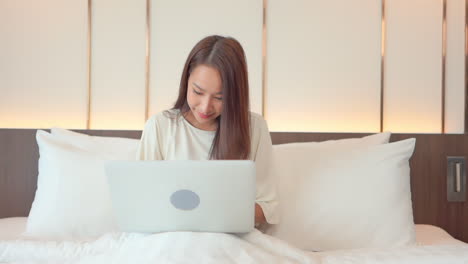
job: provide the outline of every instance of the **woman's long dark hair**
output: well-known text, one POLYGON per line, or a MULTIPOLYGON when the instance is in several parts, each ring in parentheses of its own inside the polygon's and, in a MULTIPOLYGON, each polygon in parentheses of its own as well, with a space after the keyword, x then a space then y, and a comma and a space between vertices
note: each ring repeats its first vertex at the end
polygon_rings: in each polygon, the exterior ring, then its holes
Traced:
POLYGON ((223 101, 222 114, 217 118, 218 125, 211 149, 210 154, 210 159, 223 160, 249 159, 251 145, 249 103, 249 89, 247 69, 245 54, 243 49, 239 42, 233 38, 214 35, 206 37, 197 43, 191 51, 186 61, 181 78, 178 98, 173 109, 179 109, 184 116, 190 109, 187 102, 188 79, 191 73, 198 65, 205 65, 217 69, 221 77, 223 101))

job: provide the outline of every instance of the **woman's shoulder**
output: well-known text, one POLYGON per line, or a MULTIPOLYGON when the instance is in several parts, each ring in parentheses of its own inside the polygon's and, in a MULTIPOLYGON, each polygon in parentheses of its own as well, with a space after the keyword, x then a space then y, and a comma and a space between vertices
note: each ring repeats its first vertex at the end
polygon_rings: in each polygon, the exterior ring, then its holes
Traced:
POLYGON ((250 112, 250 115, 251 119, 260 120, 264 120, 263 116, 259 114, 254 112, 250 112))
POLYGON ((263 124, 261 123, 265 122, 265 120, 262 115, 259 114, 254 112, 250 112, 250 117, 251 123, 253 126, 257 126, 263 124))
POLYGON ((250 112, 250 122, 252 131, 257 133, 261 133, 262 130, 268 130, 266 122, 263 116, 259 114, 254 112, 250 112))
POLYGON ((160 126, 169 125, 174 122, 178 120, 180 117, 180 111, 177 109, 168 109, 155 114, 150 117, 151 122, 160 126))
POLYGON ((270 135, 270 134, 267 123, 262 115, 256 113, 250 112, 251 135, 251 142, 252 146, 253 156, 254 158, 256 155, 256 151, 259 145, 260 144, 264 144, 270 135))

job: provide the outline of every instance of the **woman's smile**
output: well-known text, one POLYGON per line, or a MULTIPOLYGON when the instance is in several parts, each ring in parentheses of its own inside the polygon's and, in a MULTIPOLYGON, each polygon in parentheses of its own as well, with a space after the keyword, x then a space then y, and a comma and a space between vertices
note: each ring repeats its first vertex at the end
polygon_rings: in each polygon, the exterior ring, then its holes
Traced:
POLYGON ((198 113, 200 117, 204 119, 209 119, 207 118, 211 117, 212 114, 207 115, 200 113, 198 113))

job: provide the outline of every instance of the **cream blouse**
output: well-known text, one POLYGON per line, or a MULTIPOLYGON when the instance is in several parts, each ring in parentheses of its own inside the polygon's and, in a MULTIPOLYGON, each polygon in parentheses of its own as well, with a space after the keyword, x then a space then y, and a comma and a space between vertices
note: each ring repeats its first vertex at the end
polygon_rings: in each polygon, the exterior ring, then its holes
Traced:
MULTIPOLYGON (((171 109, 154 115, 146 122, 137 152, 137 160, 209 160, 209 152, 216 132, 203 130, 197 128, 192 125, 180 114, 178 110, 171 109)), ((254 161, 256 165, 256 201, 262 208, 266 219, 269 224, 274 224, 278 223, 277 201, 276 186, 269 168, 271 167, 272 143, 266 122, 261 115, 250 113, 251 127, 251 150, 250 159, 254 161)))

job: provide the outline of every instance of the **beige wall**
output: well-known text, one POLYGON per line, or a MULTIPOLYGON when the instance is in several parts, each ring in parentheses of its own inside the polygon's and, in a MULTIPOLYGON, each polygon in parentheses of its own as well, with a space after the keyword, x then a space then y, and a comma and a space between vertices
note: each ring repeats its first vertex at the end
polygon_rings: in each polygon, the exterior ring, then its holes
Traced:
POLYGON ((463 133, 464 129, 464 125, 465 111, 464 107, 465 103, 465 62, 465 43, 464 39, 465 35, 465 13, 467 0, 448 0, 447 11, 447 39, 446 72, 446 103, 445 128, 447 132, 456 133, 463 133))
POLYGON ((350 131, 357 132, 378 131, 380 127, 380 28, 381 23, 380 4, 373 0, 358 0, 354 1, 332 0, 289 1, 271 0, 268 6, 268 57, 266 115, 271 130, 280 131, 350 131))
POLYGON ((262 69, 262 1, 238 0, 233 1, 223 0, 202 0, 197 1, 175 0, 152 1, 151 16, 151 28, 152 32, 151 39, 151 86, 150 115, 172 107, 177 98, 181 74, 187 57, 193 46, 203 37, 214 34, 233 36, 242 44, 246 54, 249 71, 249 80, 251 104, 252 111, 261 113, 262 105, 261 73, 262 69))
POLYGON ((93 0, 92 46, 91 83, 91 111, 90 126, 94 129, 141 129, 142 125, 145 120, 145 58, 146 32, 145 28, 146 22, 146 0, 93 0))
POLYGON ((86 42, 87 26, 86 13, 87 7, 85 1, 41 0, 7 0, 0 3, 0 127, 31 127, 46 128, 56 124, 66 127, 83 127, 86 121, 87 85, 86 81, 87 71, 87 55, 86 42))
MULTIPOLYGON (((373 0, 268 0, 266 7, 266 68, 262 68, 262 0, 203 0, 199 1, 165 0, 151 0, 151 9, 149 115, 172 106, 176 98, 181 71, 188 52, 198 40, 209 34, 231 35, 237 38, 244 47, 248 59, 252 111, 264 114, 272 131, 371 132, 380 130, 381 62, 381 2, 373 0), (266 73, 264 94, 262 87, 262 70, 266 73)), ((86 128, 88 113, 87 1, 27 0, 0 0, 0 34, 5 41, 0 41, 0 127, 31 128, 48 128, 52 126, 71 128, 86 128)), ((383 119, 384 129, 396 132, 415 132, 440 133, 442 109, 442 0, 386 0, 386 22, 383 119)), ((146 44, 146 0, 92 0, 91 110, 89 114, 91 129, 142 129, 145 120, 146 44)), ((449 133, 464 133, 465 34, 465 0, 447 0, 447 38, 445 130, 449 133)))
POLYGON ((387 17, 389 22, 387 26, 387 49, 385 89, 384 96, 384 108, 385 112, 384 127, 412 132, 423 131, 437 133, 441 131, 441 105, 442 55, 442 1, 434 0, 392 0, 387 2, 387 17))

